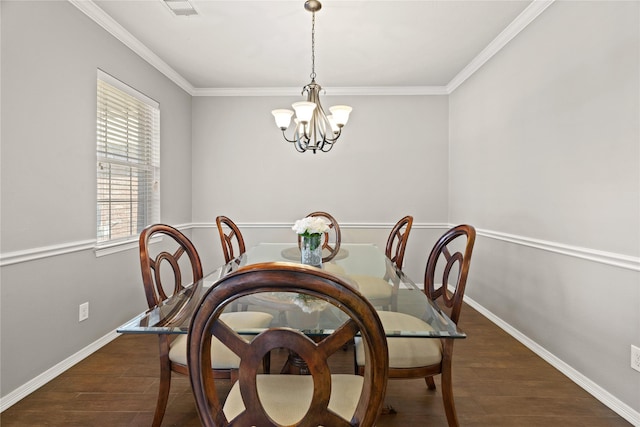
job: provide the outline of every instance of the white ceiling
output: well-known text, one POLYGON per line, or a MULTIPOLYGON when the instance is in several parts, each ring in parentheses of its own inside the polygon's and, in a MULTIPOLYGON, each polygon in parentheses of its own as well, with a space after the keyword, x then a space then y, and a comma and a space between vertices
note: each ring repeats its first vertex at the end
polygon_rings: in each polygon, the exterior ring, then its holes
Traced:
MULTIPOLYGON (((465 72, 469 74, 503 46, 542 11, 551 1, 511 0, 370 0, 366 1, 326 0, 316 16, 316 81, 326 88, 450 88, 465 72)), ((176 17, 161 0, 122 1, 108 0, 70 1, 140 54, 188 91, 195 94, 214 91, 253 89, 300 88, 311 80, 311 13, 304 10, 304 0, 192 0, 198 16, 176 17)))

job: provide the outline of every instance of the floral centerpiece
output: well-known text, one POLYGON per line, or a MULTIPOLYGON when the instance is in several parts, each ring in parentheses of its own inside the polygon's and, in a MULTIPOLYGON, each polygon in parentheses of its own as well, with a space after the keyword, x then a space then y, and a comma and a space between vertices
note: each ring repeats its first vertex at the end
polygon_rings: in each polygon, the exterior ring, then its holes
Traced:
MULTIPOLYGON (((311 216, 296 221, 292 228, 300 237, 300 242, 301 260, 302 264, 318 267, 322 267, 322 234, 327 233, 330 229, 329 225, 323 218, 311 216)), ((327 302, 309 295, 303 294, 297 294, 293 302, 305 313, 318 313, 326 307, 327 302)))
POLYGON ((322 248, 321 244, 322 238, 322 234, 328 232, 330 228, 326 221, 322 218, 312 216, 297 220, 292 228, 300 237, 301 262, 304 264, 320 267, 322 266, 322 248))
POLYGON ((296 221, 292 229, 298 234, 302 236, 309 236, 315 234, 321 235, 320 234, 328 232, 330 229, 329 225, 323 217, 306 217, 302 219, 296 221))

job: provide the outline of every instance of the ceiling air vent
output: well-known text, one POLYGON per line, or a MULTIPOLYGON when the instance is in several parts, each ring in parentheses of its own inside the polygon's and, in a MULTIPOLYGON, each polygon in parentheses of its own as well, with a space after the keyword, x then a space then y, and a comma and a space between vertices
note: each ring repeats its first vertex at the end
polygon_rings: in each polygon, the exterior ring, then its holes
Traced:
POLYGON ((163 0, 164 2, 173 13, 178 16, 186 16, 197 15, 197 12, 189 0, 163 0))

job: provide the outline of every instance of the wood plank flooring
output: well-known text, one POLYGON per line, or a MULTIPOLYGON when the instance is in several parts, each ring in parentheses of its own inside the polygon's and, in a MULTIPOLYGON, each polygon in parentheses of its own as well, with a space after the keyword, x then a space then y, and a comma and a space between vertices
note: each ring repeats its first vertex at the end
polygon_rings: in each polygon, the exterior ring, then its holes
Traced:
MULTIPOLYGON (((579 426, 600 427, 631 426, 627 422, 470 307, 464 306, 460 327, 469 335, 467 339, 457 341, 454 350, 454 391, 458 415, 462 426, 559 426, 568 427, 579 426)), ((4 427, 25 426, 105 427, 122 426, 151 426, 158 384, 157 338, 153 336, 127 335, 120 337, 52 381, 0 414, 0 425, 4 427)), ((389 382, 386 401, 397 410, 397 414, 383 415, 377 423, 378 427, 413 426, 447 426, 439 388, 439 380, 436 376, 437 391, 428 391, 423 380, 393 380, 389 382)), ((162 426, 200 426, 187 377, 174 374, 170 400, 162 426)), ((351 372, 353 360, 352 348, 333 357, 332 369, 351 372)), ((273 358, 272 369, 278 366, 283 355, 277 353, 273 358)), ((219 393, 225 393, 229 387, 228 382, 220 382, 219 393)))

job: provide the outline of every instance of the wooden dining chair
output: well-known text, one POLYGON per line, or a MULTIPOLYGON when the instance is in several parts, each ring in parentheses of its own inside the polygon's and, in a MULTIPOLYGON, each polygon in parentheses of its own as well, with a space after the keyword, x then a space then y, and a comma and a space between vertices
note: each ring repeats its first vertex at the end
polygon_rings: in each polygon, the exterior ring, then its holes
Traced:
POLYGON ((189 332, 188 356, 191 382, 201 423, 205 427, 237 425, 256 426, 373 426, 380 412, 385 394, 388 361, 385 335, 375 310, 360 294, 339 278, 322 270, 300 264, 286 263, 263 263, 244 267, 222 279, 217 286, 209 290, 193 317, 189 332), (221 319, 221 313, 234 298, 263 292, 295 292, 323 299, 342 311, 346 321, 330 335, 315 340, 292 328, 269 328, 249 342, 243 339, 221 319), (222 404, 215 386, 215 379, 208 367, 210 360, 210 343, 212 336, 224 343, 242 359, 239 378, 222 404), (264 355, 273 349, 282 347, 292 350, 306 362, 310 375, 258 375, 258 366, 264 355), (367 340, 362 351, 367 362, 361 375, 331 373, 327 359, 359 333, 367 340))
MULTIPOLYGON (((144 229, 140 234, 139 243, 141 270, 145 293, 149 308, 155 307, 174 294, 183 290, 187 286, 202 279, 203 275, 200 257, 191 241, 180 231, 168 225, 154 224, 144 229), (153 252, 149 240, 160 235, 168 237, 154 244, 157 248, 153 252)), ((170 390, 172 371, 188 376, 187 359, 187 339, 185 335, 159 334, 160 383, 153 422, 152 426, 160 426, 166 410, 170 390)), ((237 356, 216 339, 211 342, 211 350, 215 355, 210 364, 212 374, 219 378, 237 379, 240 360, 237 356)), ((272 316, 266 313, 248 312, 226 313, 222 316, 225 322, 237 328, 255 327, 260 328, 268 326, 272 320, 272 316)))
MULTIPOLYGON (((428 258, 425 274, 425 292, 428 298, 437 302, 447 310, 452 321, 457 324, 459 320, 476 233, 474 227, 467 225, 460 225, 449 230, 437 241, 428 258), (436 283, 436 273, 442 280, 436 283)), ((424 378, 429 389, 435 389, 434 375, 440 374, 444 407, 449 426, 458 426, 452 386, 452 360, 454 339, 414 338, 403 338, 389 337, 388 341, 389 353, 389 378, 396 379, 424 378)), ((422 320, 404 313, 392 312, 379 312, 379 316, 386 330, 400 330, 429 331, 433 329, 422 320)), ((365 365, 362 340, 356 340, 356 363, 360 373, 365 365)))
MULTIPOLYGON (((323 242, 323 255, 322 262, 328 262, 334 258, 339 252, 341 243, 341 234, 340 227, 337 221, 333 216, 326 212, 320 211, 316 211, 307 215, 307 217, 320 217, 324 219, 329 226, 329 232, 324 233, 323 242)), ((302 237, 298 236, 298 247, 300 247, 302 237)))
MULTIPOLYGON (((386 310, 396 311, 397 307, 397 295, 399 283, 393 283, 389 281, 389 277, 395 277, 395 274, 387 274, 386 271, 384 276, 356 275, 352 277, 358 284, 360 292, 364 294, 375 306, 379 306, 386 310)), ((413 220, 413 216, 405 216, 396 223, 392 229, 388 237, 385 250, 385 255, 392 263, 397 268, 402 270, 405 252, 413 220)))
POLYGON ((414 217, 408 215, 399 220, 392 229, 387 240, 385 251, 385 255, 402 271, 405 252, 414 217))
POLYGON ((245 253, 246 249, 244 240, 242 234, 236 224, 229 218, 225 216, 217 216, 216 221, 225 260, 225 264, 245 253))

